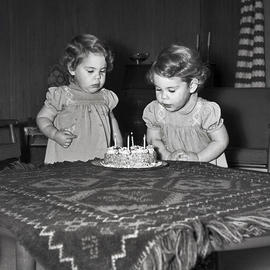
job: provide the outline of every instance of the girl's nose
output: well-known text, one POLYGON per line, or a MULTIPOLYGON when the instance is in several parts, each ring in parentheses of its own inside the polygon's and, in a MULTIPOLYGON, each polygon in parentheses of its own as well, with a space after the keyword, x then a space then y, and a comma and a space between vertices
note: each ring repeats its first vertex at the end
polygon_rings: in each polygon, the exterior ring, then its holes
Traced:
POLYGON ((162 91, 161 96, 162 99, 166 99, 167 97, 167 95, 165 91, 162 91))

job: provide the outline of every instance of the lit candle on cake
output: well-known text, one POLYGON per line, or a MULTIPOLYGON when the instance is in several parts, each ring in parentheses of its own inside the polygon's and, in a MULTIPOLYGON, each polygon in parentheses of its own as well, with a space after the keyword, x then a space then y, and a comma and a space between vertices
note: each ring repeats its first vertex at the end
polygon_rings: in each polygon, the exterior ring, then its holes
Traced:
POLYGON ((131 132, 131 146, 134 146, 134 143, 133 132, 131 132))
POLYGON ((127 139, 127 147, 129 151, 130 145, 130 136, 128 134, 127 139))
POLYGON ((117 147, 117 138, 115 132, 114 135, 114 146, 117 147))
POLYGON ((143 140, 143 146, 145 150, 146 147, 146 137, 144 133, 143 140))

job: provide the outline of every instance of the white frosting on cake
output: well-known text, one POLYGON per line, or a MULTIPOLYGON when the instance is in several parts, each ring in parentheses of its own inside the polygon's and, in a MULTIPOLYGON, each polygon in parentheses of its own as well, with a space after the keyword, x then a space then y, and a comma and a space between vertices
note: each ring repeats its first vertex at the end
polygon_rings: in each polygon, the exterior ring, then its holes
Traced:
POLYGON ((145 147, 134 145, 136 146, 131 146, 130 148, 124 147, 116 147, 118 146, 109 147, 104 157, 103 163, 105 166, 119 168, 143 168, 152 167, 156 166, 157 162, 157 154, 152 145, 148 145, 148 146, 144 148, 145 147))

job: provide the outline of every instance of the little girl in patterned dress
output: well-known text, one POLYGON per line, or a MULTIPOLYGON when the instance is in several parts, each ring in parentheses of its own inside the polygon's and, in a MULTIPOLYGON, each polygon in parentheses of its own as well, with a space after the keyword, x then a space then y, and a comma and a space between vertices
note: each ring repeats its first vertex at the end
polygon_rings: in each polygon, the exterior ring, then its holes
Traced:
POLYGON ((224 152, 228 144, 229 138, 221 116, 221 110, 217 103, 208 101, 202 98, 198 97, 198 89, 202 87, 207 78, 208 70, 202 63, 197 52, 183 46, 173 44, 167 48, 163 49, 151 67, 147 75, 148 78, 155 87, 156 95, 156 99, 146 106, 143 113, 143 118, 147 127, 147 141, 156 148, 162 160, 176 160, 193 161, 210 162, 223 167, 227 167, 227 164, 224 152))
POLYGON ((103 87, 106 79, 106 73, 112 70, 113 64, 113 59, 112 52, 107 48, 105 44, 96 37, 89 34, 83 34, 74 37, 66 47, 62 60, 70 77, 70 84, 57 87, 52 87, 48 89, 44 105, 38 114, 36 119, 39 129, 49 138, 45 158, 45 163, 51 163, 67 161, 85 161, 96 158, 103 158, 107 148, 110 146, 112 134, 118 145, 122 147, 122 138, 118 123, 114 116, 113 111, 118 102, 118 98, 115 93, 103 87))

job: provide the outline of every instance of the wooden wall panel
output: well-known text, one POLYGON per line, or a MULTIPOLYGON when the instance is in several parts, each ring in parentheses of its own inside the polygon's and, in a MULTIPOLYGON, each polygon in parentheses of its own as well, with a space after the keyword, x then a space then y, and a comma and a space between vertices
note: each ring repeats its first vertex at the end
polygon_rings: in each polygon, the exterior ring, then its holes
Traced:
POLYGON ((11 43, 11 47, 10 90, 12 94, 13 106, 11 109, 12 114, 11 117, 22 118, 32 117, 38 111, 45 96, 48 73, 49 66, 58 61, 59 55, 64 46, 63 39, 68 39, 72 36, 70 32, 74 23, 72 19, 72 15, 74 11, 73 4, 74 1, 66 1, 64 6, 60 1, 48 2, 42 0, 28 1, 25 2, 14 0, 12 8, 12 25, 11 30, 12 34, 11 43))
MULTIPOLYGON (((179 42, 195 48, 196 36, 200 29, 201 14, 200 3, 211 3, 202 12, 211 12, 215 9, 219 10, 217 2, 221 2, 225 11, 224 15, 217 14, 208 22, 207 27, 202 30, 208 32, 208 24, 214 34, 213 39, 219 32, 218 26, 222 25, 222 30, 227 31, 227 25, 223 25, 228 16, 234 16, 237 5, 235 0, 188 0, 136 0, 101 0, 56 0, 52 1, 42 0, 1 0, 0 18, 6 38, 1 40, 0 51, 2 61, 1 70, 3 79, 0 84, 0 118, 11 117, 24 120, 30 117, 34 118, 41 107, 44 100, 47 84, 48 71, 58 60, 67 41, 76 34, 86 32, 94 34, 108 41, 112 46, 116 53, 115 67, 113 72, 109 75, 106 86, 117 91, 121 90, 125 65, 130 62, 129 54, 139 51, 150 51, 150 57, 148 63, 152 61, 163 47, 174 42, 179 42)), ((225 68, 230 79, 231 73, 226 56, 221 56, 218 54, 221 44, 218 40, 216 51, 212 51, 225 68)), ((229 36, 227 54, 233 41, 229 36)), ((228 36, 234 33, 234 25, 233 30, 229 30, 228 36)))
POLYGON ((11 102, 11 97, 9 91, 10 76, 9 78, 10 70, 10 42, 11 38, 10 23, 10 0, 1 0, 0 17, 0 30, 3 35, 0 44, 0 60, 1 58, 0 71, 1 76, 0 83, 0 117, 5 115, 8 116, 11 114, 11 110, 10 106, 11 102))
POLYGON ((207 50, 207 42, 208 32, 211 32, 210 57, 210 61, 214 74, 214 82, 215 86, 234 86, 234 77, 235 73, 239 31, 240 17, 240 1, 217 0, 202 0, 201 25, 203 57, 206 61, 207 50))
POLYGON ((92 1, 91 7, 83 1, 78 1, 78 28, 85 30, 79 32, 90 32, 106 40, 112 45, 116 52, 115 70, 110 78, 110 86, 117 89, 121 88, 122 84, 124 68, 126 63, 131 63, 128 56, 134 53, 147 51, 150 52, 150 57, 146 62, 152 62, 160 50, 165 46, 173 42, 180 41, 190 46, 195 46, 196 33, 199 31, 199 1, 193 0, 188 2, 183 0, 170 0, 169 4, 164 0, 147 0, 149 1, 139 0, 135 2, 132 0, 124 0, 107 1, 107 10, 104 10, 104 2, 98 2, 92 1), (94 17, 86 16, 86 12, 87 8, 96 15, 94 17), (183 27, 188 20, 188 26, 183 27), (191 11, 193 16, 188 16, 191 11), (100 18, 97 23, 96 17, 100 18))

